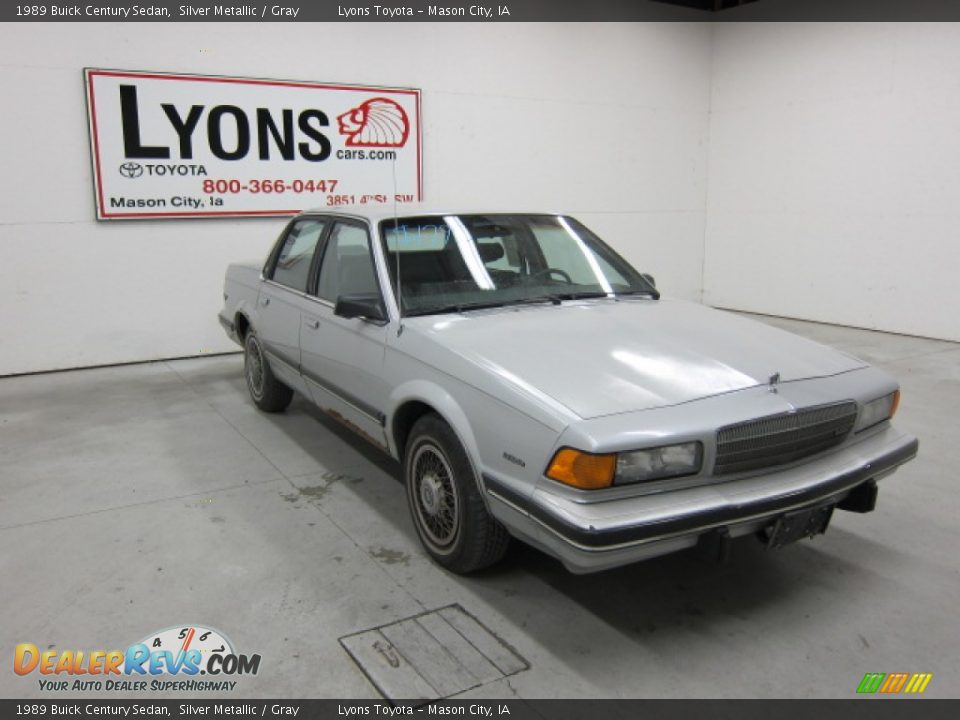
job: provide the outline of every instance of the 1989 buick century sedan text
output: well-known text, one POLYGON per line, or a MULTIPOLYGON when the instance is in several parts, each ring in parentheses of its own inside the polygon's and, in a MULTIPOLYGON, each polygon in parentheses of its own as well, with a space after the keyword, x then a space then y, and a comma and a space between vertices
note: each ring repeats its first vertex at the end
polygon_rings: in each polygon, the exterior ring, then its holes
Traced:
POLYGON ((306 212, 289 222, 265 263, 234 264, 227 270, 221 323, 245 351, 245 378, 255 405, 267 412, 282 411, 298 392, 401 461, 411 515, 423 546, 436 561, 455 572, 470 572, 497 562, 513 535, 560 559, 573 572, 592 572, 698 545, 711 554, 723 555, 734 537, 752 533, 773 548, 825 531, 835 508, 866 513, 876 505, 877 481, 917 454, 917 441, 890 425, 900 397, 894 379, 856 358, 757 322, 692 303, 661 299, 655 285, 574 218, 548 214, 425 214, 397 217, 345 210, 306 212))

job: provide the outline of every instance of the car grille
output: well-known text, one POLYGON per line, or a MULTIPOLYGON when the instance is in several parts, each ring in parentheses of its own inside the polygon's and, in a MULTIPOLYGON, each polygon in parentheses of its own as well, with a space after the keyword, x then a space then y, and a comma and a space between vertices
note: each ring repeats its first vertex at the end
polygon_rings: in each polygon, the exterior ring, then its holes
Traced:
POLYGON ((814 407, 726 426, 717 431, 717 453, 713 475, 723 475, 786 464, 815 454, 839 444, 847 437, 854 426, 858 407, 854 401, 814 407))

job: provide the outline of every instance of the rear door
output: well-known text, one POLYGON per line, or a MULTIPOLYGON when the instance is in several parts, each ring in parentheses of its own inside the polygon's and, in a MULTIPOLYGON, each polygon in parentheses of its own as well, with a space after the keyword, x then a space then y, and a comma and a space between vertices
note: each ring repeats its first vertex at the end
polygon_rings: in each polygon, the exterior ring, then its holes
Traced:
POLYGON ((387 325, 358 318, 347 319, 334 315, 334 306, 339 295, 382 293, 376 275, 369 230, 364 222, 336 218, 329 230, 312 291, 315 300, 303 314, 300 338, 302 373, 317 404, 380 445, 385 445, 384 416, 388 393, 387 386, 382 376, 387 325))
POLYGON ((306 292, 315 268, 314 256, 327 228, 327 220, 322 218, 304 218, 291 223, 272 254, 264 273, 264 278, 258 298, 258 316, 255 327, 274 373, 283 383, 308 395, 300 373, 301 361, 299 339, 302 312, 306 299, 306 292))

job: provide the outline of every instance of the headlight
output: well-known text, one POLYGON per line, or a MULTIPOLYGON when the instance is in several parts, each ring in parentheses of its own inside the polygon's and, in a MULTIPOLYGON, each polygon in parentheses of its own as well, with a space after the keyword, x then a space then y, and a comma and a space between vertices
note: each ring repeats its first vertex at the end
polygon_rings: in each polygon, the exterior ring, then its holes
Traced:
POLYGON ((900 391, 898 390, 890 394, 864 404, 855 427, 855 432, 861 431, 893 417, 898 407, 900 398, 900 391))
POLYGON ((699 471, 702 459, 702 445, 698 441, 674 445, 617 454, 615 484, 625 484, 693 474, 699 471))
POLYGON ((592 454, 567 447, 557 451, 545 472, 546 476, 562 483, 583 489, 599 489, 619 485, 694 474, 700 471, 703 453, 701 442, 679 444, 613 454, 592 454))

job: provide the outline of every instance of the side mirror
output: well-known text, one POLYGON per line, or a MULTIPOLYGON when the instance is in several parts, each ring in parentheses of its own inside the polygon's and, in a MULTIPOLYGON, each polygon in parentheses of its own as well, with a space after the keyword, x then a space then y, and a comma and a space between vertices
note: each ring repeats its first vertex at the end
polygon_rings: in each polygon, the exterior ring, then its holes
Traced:
POLYGON ((651 287, 655 289, 656 285, 655 278, 651 275, 647 273, 641 273, 640 276, 644 281, 648 283, 651 287))
POLYGON ((379 295, 374 293, 364 293, 362 294, 351 294, 338 296, 334 309, 334 314, 347 319, 358 318, 380 322, 387 321, 386 313, 379 295))

